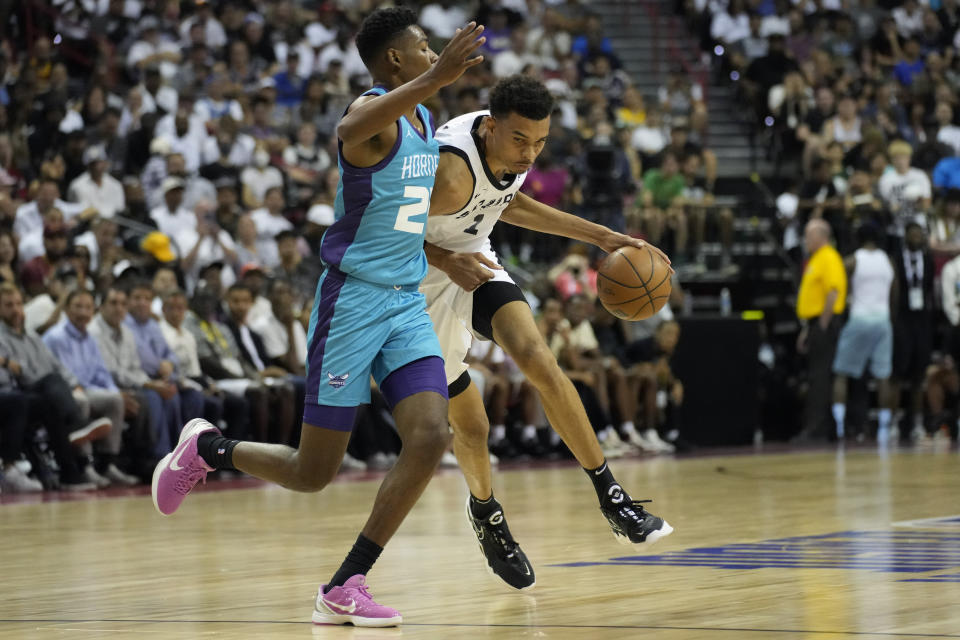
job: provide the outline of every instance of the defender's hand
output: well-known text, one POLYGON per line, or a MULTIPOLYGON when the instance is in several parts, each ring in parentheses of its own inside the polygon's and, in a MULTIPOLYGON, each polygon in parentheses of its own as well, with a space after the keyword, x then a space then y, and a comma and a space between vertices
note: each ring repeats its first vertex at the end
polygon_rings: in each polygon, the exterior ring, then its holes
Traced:
POLYGON ((484 29, 483 25, 478 25, 474 22, 470 22, 463 29, 458 29, 456 34, 446 45, 431 69, 427 73, 432 81, 442 86, 446 86, 458 80, 467 69, 478 64, 483 61, 483 56, 469 57, 486 41, 486 37, 480 37, 484 29))
POLYGON ((473 291, 481 285, 494 277, 494 273, 489 269, 502 270, 501 266, 492 261, 481 253, 476 253, 454 253, 449 255, 444 262, 443 269, 454 283, 467 291, 473 291))

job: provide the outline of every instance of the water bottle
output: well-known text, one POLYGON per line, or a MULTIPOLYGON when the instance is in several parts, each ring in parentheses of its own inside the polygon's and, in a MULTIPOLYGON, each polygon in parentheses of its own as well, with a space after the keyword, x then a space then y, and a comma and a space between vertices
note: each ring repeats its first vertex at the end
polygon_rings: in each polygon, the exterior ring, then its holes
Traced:
POLYGON ((720 312, 721 316, 726 317, 730 316, 731 312, 731 296, 729 288, 725 287, 721 289, 720 296, 720 312))

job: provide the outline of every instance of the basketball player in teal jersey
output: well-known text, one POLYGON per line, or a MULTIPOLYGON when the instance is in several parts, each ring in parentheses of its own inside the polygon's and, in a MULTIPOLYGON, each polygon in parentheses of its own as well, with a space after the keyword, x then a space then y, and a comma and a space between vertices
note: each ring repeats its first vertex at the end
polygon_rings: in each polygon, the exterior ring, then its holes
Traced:
POLYGON ((644 247, 644 242, 537 202, 519 191, 525 176, 546 142, 554 100, 543 84, 524 75, 502 79, 490 92, 490 110, 462 115, 443 125, 437 132, 441 151, 427 232, 427 255, 431 266, 421 286, 443 350, 450 399, 449 416, 454 433, 454 450, 471 492, 466 511, 490 570, 515 589, 528 589, 536 584, 533 568, 509 531, 501 506, 493 494, 487 439, 489 426, 481 395, 467 373, 464 360, 473 339, 494 340, 511 357, 540 394, 547 418, 588 474, 596 490, 601 511, 619 541, 645 548, 672 532, 672 526, 631 499, 611 473, 572 381, 566 377, 538 330, 523 294, 500 265, 488 239, 497 221, 589 242, 608 252, 624 246, 644 247))
POLYGON ((393 8, 375 11, 364 21, 356 38, 357 49, 377 84, 352 104, 337 127, 341 178, 335 203, 336 222, 325 232, 320 253, 326 269, 318 284, 308 332, 307 393, 299 448, 226 439, 211 423, 197 419, 185 425, 177 447, 155 469, 152 490, 155 505, 162 514, 173 514, 190 490, 212 469, 233 468, 297 491, 318 491, 334 479, 347 446, 357 405, 369 402, 369 379, 372 374, 391 407, 404 447, 395 465, 382 482, 369 519, 339 570, 318 590, 313 615, 314 623, 389 626, 401 623, 399 612, 376 603, 367 590, 364 577, 427 485, 448 442, 447 391, 440 348, 418 287, 428 268, 423 249, 427 213, 439 155, 431 115, 420 103, 483 59, 472 55, 483 42, 481 27, 471 23, 455 35, 439 57, 430 49, 411 9, 393 8))

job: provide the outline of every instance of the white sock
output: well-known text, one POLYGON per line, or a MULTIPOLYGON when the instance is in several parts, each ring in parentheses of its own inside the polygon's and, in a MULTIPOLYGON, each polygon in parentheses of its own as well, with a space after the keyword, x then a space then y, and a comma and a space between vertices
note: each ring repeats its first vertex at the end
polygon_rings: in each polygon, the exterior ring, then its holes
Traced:
POLYGON ((846 404, 840 403, 834 403, 832 406, 832 413, 836 423, 836 428, 838 437, 843 437, 845 428, 844 425, 846 404))
POLYGON ((612 426, 608 426, 603 429, 597 432, 597 437, 599 442, 602 443, 608 439, 609 435, 612 430, 612 426))
POLYGON ((625 434, 629 435, 636 432, 636 430, 634 422, 629 420, 623 422, 621 426, 622 430, 625 434))
POLYGON ((524 426, 522 432, 521 436, 522 440, 529 440, 536 439, 536 426, 527 424, 529 425, 524 426))
POLYGON ((880 409, 878 413, 878 425, 879 429, 884 430, 889 429, 892 413, 890 409, 880 409))
POLYGON ((924 430, 923 419, 923 415, 920 413, 914 415, 914 430, 920 431, 924 430))
POLYGON ((491 430, 491 440, 495 442, 500 442, 506 438, 506 428, 504 424, 499 424, 493 426, 491 430))

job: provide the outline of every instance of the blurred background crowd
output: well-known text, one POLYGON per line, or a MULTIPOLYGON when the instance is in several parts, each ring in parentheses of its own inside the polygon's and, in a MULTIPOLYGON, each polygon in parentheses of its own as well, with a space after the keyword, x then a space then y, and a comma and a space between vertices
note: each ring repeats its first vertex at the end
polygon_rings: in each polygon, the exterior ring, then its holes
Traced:
MULTIPOLYGON (((809 220, 826 220, 830 241, 844 254, 856 249, 860 226, 875 227, 901 277, 922 293, 893 314, 898 346, 894 372, 906 401, 893 407, 902 438, 955 437, 960 272, 960 159, 958 27, 960 11, 955 0, 891 3, 852 0, 639 2, 620 0, 413 1, 435 51, 471 18, 486 25, 485 61, 428 102, 437 122, 484 108, 489 90, 501 78, 522 72, 543 80, 557 99, 549 140, 523 189, 543 202, 650 240, 670 253, 677 271, 671 304, 648 322, 621 323, 596 304, 596 249, 501 224, 493 244, 530 301, 547 342, 577 386, 608 456, 682 450, 685 388, 672 366, 685 318, 761 308, 758 336, 760 424, 778 424, 767 436, 837 437, 821 415, 830 403, 831 347, 795 340, 807 318, 794 307, 806 261, 824 242, 803 243, 809 220), (759 285, 785 279, 787 289, 771 301, 759 285), (815 361, 827 383, 809 385, 815 361), (742 157, 729 144, 749 145, 742 157)), ((333 216, 338 177, 335 127, 346 106, 371 83, 353 44, 355 29, 376 0, 33 0, 0 6, 0 332, 0 409, 17 418, 0 428, 3 490, 77 489, 134 484, 144 479, 187 420, 201 416, 220 424, 230 437, 296 443, 304 392, 305 330, 321 266, 316 249, 333 216)), ((503 458, 564 456, 566 451, 548 426, 536 394, 496 345, 476 343, 470 369, 488 404, 492 455, 503 458)), ((382 398, 360 412, 344 468, 390 467, 400 444, 382 398)), ((863 410, 848 435, 864 437, 871 412, 863 410)), ((863 382, 867 403, 875 386, 863 382)))

